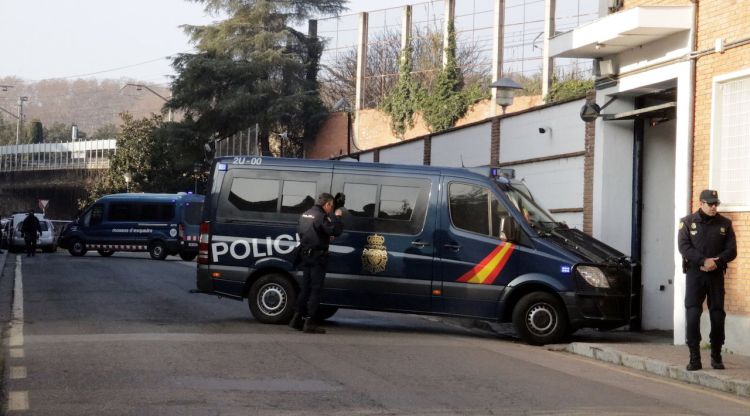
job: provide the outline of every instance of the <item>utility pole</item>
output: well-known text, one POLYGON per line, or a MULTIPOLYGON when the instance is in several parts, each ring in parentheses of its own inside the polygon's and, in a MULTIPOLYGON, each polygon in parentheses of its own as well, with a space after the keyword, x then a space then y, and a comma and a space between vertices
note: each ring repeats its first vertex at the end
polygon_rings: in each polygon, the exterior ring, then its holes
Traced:
POLYGON ((18 106, 17 127, 16 142, 15 157, 15 161, 16 169, 18 166, 18 156, 19 148, 20 130, 21 122, 23 118, 23 102, 28 101, 28 96, 21 96, 18 100, 18 106))

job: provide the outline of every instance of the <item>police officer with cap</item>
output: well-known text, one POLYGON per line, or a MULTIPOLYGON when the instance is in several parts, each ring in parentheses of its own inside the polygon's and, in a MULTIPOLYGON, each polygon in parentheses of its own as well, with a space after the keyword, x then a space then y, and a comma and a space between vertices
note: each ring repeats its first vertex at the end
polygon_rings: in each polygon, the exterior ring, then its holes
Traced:
POLYGON ((707 298, 711 328, 709 337, 711 344, 711 366, 715 369, 725 369, 720 352, 725 341, 724 276, 728 263, 735 259, 737 255, 735 234, 730 220, 717 212, 720 202, 716 190, 703 190, 700 195, 700 208, 696 212, 685 217, 680 220, 678 235, 678 247, 683 259, 683 267, 686 274, 686 286, 685 301, 687 328, 686 340, 690 353, 690 359, 686 370, 694 371, 702 368, 700 352, 700 319, 704 302, 707 298))
POLYGON ((297 230, 300 237, 300 243, 298 255, 303 272, 303 276, 296 311, 288 326, 307 333, 325 333, 324 329, 317 326, 313 320, 319 305, 326 272, 329 244, 333 237, 338 236, 342 233, 343 229, 341 221, 342 209, 334 209, 334 197, 328 193, 322 193, 314 206, 302 214, 299 220, 297 230))

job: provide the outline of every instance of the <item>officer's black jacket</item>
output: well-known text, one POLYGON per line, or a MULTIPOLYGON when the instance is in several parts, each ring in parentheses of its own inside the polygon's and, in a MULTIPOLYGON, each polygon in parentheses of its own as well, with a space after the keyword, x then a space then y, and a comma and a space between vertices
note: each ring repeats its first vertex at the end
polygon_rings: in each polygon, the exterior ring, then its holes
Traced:
POLYGON ((41 233, 42 232, 40 223, 38 219, 35 215, 28 215, 21 224, 21 231, 26 235, 36 235, 37 232, 41 233))
POLYGON ((699 269, 703 264, 706 258, 718 257, 717 265, 719 269, 726 269, 728 263, 737 257, 736 239, 731 220, 719 214, 707 220, 700 215, 700 210, 680 220, 678 235, 678 248, 681 254, 688 262, 688 269, 699 269))
POLYGON ((331 236, 337 236, 342 233, 343 227, 339 216, 329 217, 319 205, 316 205, 311 208, 302 214, 298 222, 297 231, 300 237, 300 243, 301 247, 316 250, 327 251, 328 249, 331 236))

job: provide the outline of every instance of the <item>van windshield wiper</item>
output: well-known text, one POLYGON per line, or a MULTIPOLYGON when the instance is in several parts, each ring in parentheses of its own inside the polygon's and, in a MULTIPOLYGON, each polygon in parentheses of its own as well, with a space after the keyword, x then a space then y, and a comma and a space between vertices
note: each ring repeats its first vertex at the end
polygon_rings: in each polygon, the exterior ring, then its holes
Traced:
POLYGON ((562 229, 568 229, 568 227, 565 223, 553 221, 530 221, 530 226, 534 229, 543 237, 547 237, 551 235, 551 231, 562 229), (544 227, 538 227, 538 225, 542 225, 544 227))

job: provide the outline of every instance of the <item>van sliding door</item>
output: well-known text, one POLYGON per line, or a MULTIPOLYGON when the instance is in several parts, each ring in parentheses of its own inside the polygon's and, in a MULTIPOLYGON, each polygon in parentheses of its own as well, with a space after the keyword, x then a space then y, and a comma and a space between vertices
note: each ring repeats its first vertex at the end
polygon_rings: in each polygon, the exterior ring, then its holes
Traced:
POLYGON ((437 178, 396 172, 390 175, 382 172, 343 171, 336 169, 333 174, 332 193, 344 193, 346 197, 346 211, 343 218, 344 233, 333 241, 331 248, 324 301, 329 297, 332 303, 374 309, 408 311, 429 311, 431 307, 431 287, 433 278, 434 236, 435 215, 430 206, 434 206, 437 196, 437 178))

